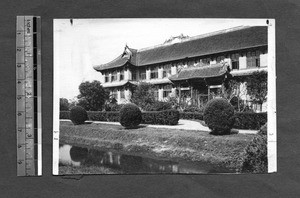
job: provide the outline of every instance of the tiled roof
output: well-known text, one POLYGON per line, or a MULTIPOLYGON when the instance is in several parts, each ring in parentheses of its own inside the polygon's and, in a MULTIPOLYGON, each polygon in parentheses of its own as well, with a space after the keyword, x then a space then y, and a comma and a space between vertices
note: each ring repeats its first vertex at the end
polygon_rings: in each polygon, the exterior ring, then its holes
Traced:
POLYGON ((136 50, 134 49, 128 48, 132 53, 130 60, 123 58, 120 56, 113 61, 109 63, 93 67, 99 71, 111 68, 119 67, 123 65, 128 61, 133 65, 137 66, 141 66, 148 65, 182 59, 195 57, 242 49, 267 45, 267 26, 254 26, 252 27, 245 27, 230 31, 226 31, 211 35, 205 36, 201 36, 192 37, 189 39, 178 43, 168 44, 153 47, 145 49, 136 50))
POLYGON ((169 78, 172 81, 177 81, 191 79, 205 78, 216 77, 224 75, 228 71, 228 67, 227 64, 220 63, 218 64, 207 66, 202 66, 202 67, 195 65, 197 66, 182 69, 178 74, 174 75, 169 78))
POLYGON ((267 71, 267 67, 262 67, 260 68, 254 68, 248 69, 234 70, 229 73, 233 76, 245 76, 250 75, 254 72, 261 71, 267 71))
POLYGON ((105 64, 100 65, 96 65, 95 64, 94 69, 98 71, 114 68, 120 67, 124 65, 124 64, 128 62, 129 58, 127 57, 125 57, 121 55, 117 57, 117 58, 110 62, 105 64))
POLYGON ((128 80, 124 80, 124 81, 111 82, 102 84, 104 88, 114 87, 118 87, 126 85, 126 84, 130 82, 128 80))

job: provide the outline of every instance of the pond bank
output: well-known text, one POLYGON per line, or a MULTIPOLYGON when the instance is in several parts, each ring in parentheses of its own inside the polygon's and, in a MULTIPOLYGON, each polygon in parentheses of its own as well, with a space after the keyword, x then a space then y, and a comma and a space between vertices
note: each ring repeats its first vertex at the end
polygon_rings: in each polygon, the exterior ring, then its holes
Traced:
POLYGON ((61 121, 60 126, 60 144, 69 144, 78 146, 105 150, 106 149, 114 150, 120 152, 153 157, 157 157, 169 159, 178 159, 183 160, 208 162, 212 164, 224 166, 238 171, 240 168, 244 153, 244 149, 254 136, 252 135, 240 134, 236 134, 220 136, 215 136, 211 135, 207 132, 192 130, 157 128, 141 127, 137 129, 124 129, 122 126, 96 123, 75 126, 69 122, 61 121))

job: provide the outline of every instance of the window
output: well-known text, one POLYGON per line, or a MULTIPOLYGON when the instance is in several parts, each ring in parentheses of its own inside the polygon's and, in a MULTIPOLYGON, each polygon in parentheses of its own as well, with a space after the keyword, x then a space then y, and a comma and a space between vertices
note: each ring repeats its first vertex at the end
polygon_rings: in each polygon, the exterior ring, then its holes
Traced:
POLYGON ((169 96, 171 93, 172 86, 170 85, 165 85, 163 88, 163 98, 169 97, 169 96))
POLYGON ((124 71, 123 69, 120 73, 120 81, 124 80, 124 71))
POLYGON ((231 57, 231 62, 232 68, 234 71, 234 69, 238 70, 239 68, 239 55, 237 52, 236 54, 232 54, 231 57))
POLYGON ((109 74, 107 72, 105 75, 105 82, 109 82, 109 74))
POLYGON ((171 74, 171 67, 169 64, 168 66, 164 66, 163 71, 163 78, 169 77, 171 74))
POLYGON ((260 51, 254 51, 256 52, 252 51, 254 52, 248 52, 247 55, 247 68, 261 67, 260 66, 260 51))
POLYGON ((118 99, 118 95, 117 90, 113 90, 111 93, 112 98, 117 99, 118 99))
POLYGON ((120 91, 120 97, 121 99, 125 99, 125 93, 124 89, 120 91))
POLYGON ((159 99, 159 93, 158 89, 155 89, 154 92, 154 97, 156 101, 159 99))
POLYGON ((132 80, 135 81, 137 80, 137 71, 136 70, 132 70, 132 80))
POLYGON ((112 74, 111 78, 111 82, 113 82, 117 80, 117 72, 115 70, 112 74))
POLYGON ((226 58, 224 57, 226 56, 218 56, 216 60, 218 64, 219 63, 226 58))
POLYGON ((139 73, 139 79, 141 80, 145 80, 146 78, 146 69, 144 68, 142 68, 139 73))
POLYGON ((206 58, 204 59, 200 59, 200 63, 199 61, 200 65, 201 66, 205 66, 210 64, 211 59, 210 58, 206 58))
POLYGON ((158 78, 158 67, 154 67, 156 68, 151 69, 151 74, 150 79, 154 79, 158 78))

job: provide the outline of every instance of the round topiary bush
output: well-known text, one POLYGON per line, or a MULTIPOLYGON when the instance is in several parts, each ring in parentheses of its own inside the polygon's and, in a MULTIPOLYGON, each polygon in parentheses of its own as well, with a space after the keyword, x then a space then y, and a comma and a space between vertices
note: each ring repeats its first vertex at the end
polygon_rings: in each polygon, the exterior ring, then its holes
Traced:
POLYGON ((216 98, 218 99, 213 99, 209 101, 205 107, 203 116, 204 120, 208 127, 212 130, 212 134, 219 135, 221 135, 230 134, 230 130, 232 129, 234 122, 234 109, 232 105, 226 100, 222 98, 216 98))
POLYGON ((120 111, 120 116, 119 120, 122 126, 123 126, 126 128, 135 128, 141 123, 142 119, 142 115, 141 111, 138 106, 134 105, 136 104, 128 103, 123 106, 120 111))
POLYGON ((85 122, 88 118, 88 116, 86 110, 80 106, 77 106, 73 107, 70 111, 70 118, 73 123, 73 124, 77 125, 84 124, 85 122))

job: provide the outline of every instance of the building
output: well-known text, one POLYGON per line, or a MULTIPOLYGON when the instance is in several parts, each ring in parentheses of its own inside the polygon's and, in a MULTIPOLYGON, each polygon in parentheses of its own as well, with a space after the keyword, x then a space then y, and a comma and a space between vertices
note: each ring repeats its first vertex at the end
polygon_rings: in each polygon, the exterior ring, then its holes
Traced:
MULTIPOLYGON (((171 96, 178 96, 181 100, 201 106, 209 99, 211 95, 218 95, 222 90, 222 84, 229 74, 234 77, 238 77, 250 75, 255 71, 267 70, 268 41, 267 36, 267 27, 263 26, 243 26, 197 36, 191 37, 180 36, 171 38, 164 44, 142 49, 132 49, 126 45, 123 53, 109 63, 94 66, 94 69, 102 74, 101 81, 104 87, 110 90, 112 96, 116 98, 119 104, 130 100, 132 88, 140 82, 147 82, 155 85, 155 90, 154 95, 159 100, 164 100, 171 96)), ((250 96, 240 94, 240 97, 247 102, 250 96)), ((245 89, 245 84, 242 83, 239 88, 241 94, 245 89)))

